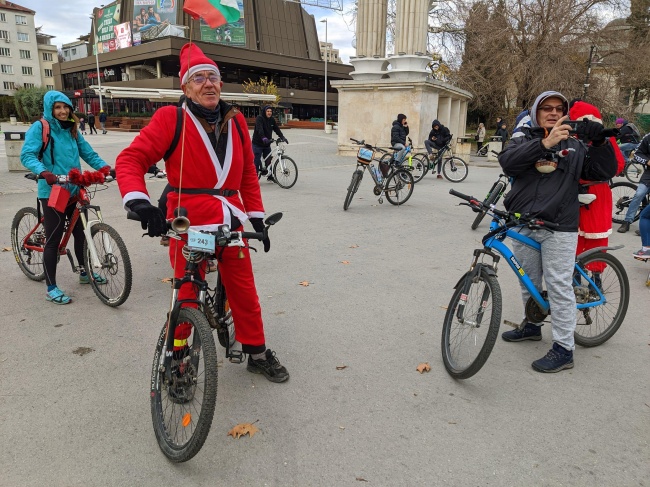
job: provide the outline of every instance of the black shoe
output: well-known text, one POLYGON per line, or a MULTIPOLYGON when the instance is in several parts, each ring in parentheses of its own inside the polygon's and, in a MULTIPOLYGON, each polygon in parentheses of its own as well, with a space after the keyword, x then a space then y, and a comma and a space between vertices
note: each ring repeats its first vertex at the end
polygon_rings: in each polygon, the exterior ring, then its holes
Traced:
POLYGON ((528 340, 536 341, 540 341, 542 338, 541 330, 541 326, 538 326, 532 323, 527 323, 522 330, 518 328, 502 333, 502 339, 509 342, 516 342, 528 340))
POLYGON ((617 231, 619 233, 626 233, 630 228, 630 223, 626 221, 624 222, 623 222, 617 231))
POLYGON ((640 231, 638 228, 636 231, 635 229, 635 234, 636 236, 640 236, 640 231))
POLYGON ((275 182, 275 180, 273 176, 274 175, 270 175, 267 177, 267 181, 274 182, 275 182))
POLYGON ((573 352, 564 348, 556 343, 554 343, 553 346, 544 357, 533 362, 532 365, 533 369, 539 372, 548 373, 554 373, 566 369, 570 369, 574 367, 573 356, 573 352))
POLYGON ((260 170, 260 174, 263 175, 267 175, 268 173, 268 172, 267 168, 263 168, 260 170))
POLYGON ((254 360, 250 354, 248 358, 247 371, 254 373, 262 374, 270 381, 278 383, 283 382, 289 379, 289 374, 285 367, 281 365, 274 352, 268 349, 266 351, 266 360, 254 360))

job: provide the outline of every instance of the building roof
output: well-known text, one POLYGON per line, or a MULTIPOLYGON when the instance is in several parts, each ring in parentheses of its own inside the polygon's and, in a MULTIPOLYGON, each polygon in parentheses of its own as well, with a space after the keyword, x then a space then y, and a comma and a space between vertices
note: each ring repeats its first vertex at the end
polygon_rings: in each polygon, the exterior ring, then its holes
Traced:
POLYGON ((28 13, 35 15, 36 12, 32 10, 9 1, 1 0, 0 1, 0 9, 4 9, 18 11, 28 13))

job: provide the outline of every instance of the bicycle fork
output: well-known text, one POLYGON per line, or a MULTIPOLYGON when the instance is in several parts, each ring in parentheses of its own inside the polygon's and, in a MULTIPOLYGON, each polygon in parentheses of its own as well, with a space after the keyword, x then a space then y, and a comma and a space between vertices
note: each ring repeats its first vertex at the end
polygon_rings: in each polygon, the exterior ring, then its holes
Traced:
POLYGON ((468 298, 469 291, 472 284, 478 284, 482 273, 488 274, 496 277, 496 270, 500 257, 486 249, 475 249, 473 254, 474 258, 469 270, 457 285, 462 285, 462 290, 457 309, 456 316, 459 322, 467 325, 472 328, 480 328, 484 314, 487 308, 488 300, 490 296, 490 288, 486 285, 483 290, 478 311, 476 315, 476 321, 468 320, 464 319, 464 313, 468 298), (478 261, 481 254, 485 254, 491 257, 493 260, 492 266, 478 261))

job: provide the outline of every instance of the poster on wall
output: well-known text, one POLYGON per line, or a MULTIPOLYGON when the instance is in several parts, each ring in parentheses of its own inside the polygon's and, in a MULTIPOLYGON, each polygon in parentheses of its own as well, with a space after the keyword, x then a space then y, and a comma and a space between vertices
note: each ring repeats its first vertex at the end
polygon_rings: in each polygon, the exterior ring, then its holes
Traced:
POLYGON ((97 50, 99 53, 108 52, 116 49, 114 26, 118 25, 120 18, 120 4, 118 3, 97 10, 96 28, 97 34, 97 50))
POLYGON ((117 49, 121 49, 133 46, 132 45, 131 25, 129 22, 127 22, 114 26, 114 29, 117 49))
POLYGON ((172 36, 185 37, 183 26, 179 26, 175 25, 177 14, 177 5, 179 0, 133 0, 133 6, 134 18, 132 22, 132 30, 134 38, 138 34, 141 43, 161 37, 172 36))
POLYGON ((211 28, 202 18, 200 21, 200 26, 201 40, 207 42, 229 45, 237 47, 246 47, 245 26, 243 0, 237 0, 237 4, 240 12, 240 19, 236 22, 228 23, 215 29, 211 28))

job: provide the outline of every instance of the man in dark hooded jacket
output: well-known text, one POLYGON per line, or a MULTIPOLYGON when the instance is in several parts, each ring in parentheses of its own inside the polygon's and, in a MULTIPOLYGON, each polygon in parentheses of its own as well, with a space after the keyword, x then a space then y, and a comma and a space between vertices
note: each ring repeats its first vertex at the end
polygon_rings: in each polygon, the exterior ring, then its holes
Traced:
MULTIPOLYGON (((252 139, 252 145, 254 156, 254 162, 258 171, 265 176, 268 172, 268 167, 271 162, 270 157, 266 162, 266 167, 261 167, 262 161, 262 157, 266 159, 271 150, 270 146, 273 133, 274 131, 280 139, 287 143, 288 141, 279 128, 273 116, 273 112, 272 107, 267 105, 263 108, 261 113, 257 116, 252 139)), ((269 175, 268 180, 273 181, 273 176, 269 175)))
POLYGON ((398 163, 401 163, 405 153, 408 133, 409 135, 409 129, 406 115, 402 114, 398 114, 397 118, 398 119, 392 122, 391 131, 391 145, 393 149, 399 150, 395 158, 398 163))
MULTIPOLYGON (((542 290, 542 276, 546 286, 550 305, 553 346, 546 356, 532 363, 533 368, 540 372, 556 372, 573 367, 574 333, 576 326, 576 300, 573 287, 574 260, 578 237, 580 179, 595 181, 607 180, 616 174, 617 162, 613 148, 607 141, 600 123, 585 119, 578 128, 577 139, 570 135, 571 126, 563 123, 568 119, 568 102, 562 94, 554 91, 547 91, 538 96, 530 112, 530 127, 521 127, 523 135, 513 138, 498 157, 505 174, 514 178, 511 190, 503 201, 507 210, 529 217, 535 217, 555 224, 554 230, 521 228, 520 233, 540 243, 541 251, 536 251, 517 241, 512 242, 516 258, 537 288, 542 290)), ((541 323, 527 322, 524 327, 503 333, 502 338, 507 341, 541 340, 541 323)), ((522 284, 522 298, 525 306, 531 296, 522 284)))
MULTIPOLYGON (((434 160, 436 156, 435 151, 436 153, 446 146, 451 138, 451 135, 449 129, 443 125, 437 119, 432 122, 432 129, 429 134, 428 139, 424 141, 425 146, 429 155, 429 160, 434 160)), ((442 179, 441 171, 442 165, 438 163, 437 168, 438 179, 442 179)))

